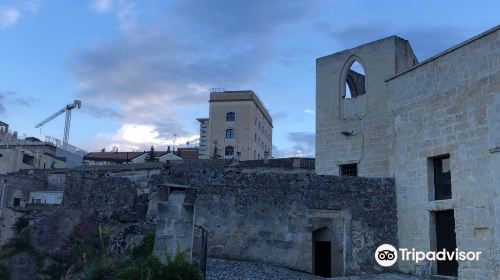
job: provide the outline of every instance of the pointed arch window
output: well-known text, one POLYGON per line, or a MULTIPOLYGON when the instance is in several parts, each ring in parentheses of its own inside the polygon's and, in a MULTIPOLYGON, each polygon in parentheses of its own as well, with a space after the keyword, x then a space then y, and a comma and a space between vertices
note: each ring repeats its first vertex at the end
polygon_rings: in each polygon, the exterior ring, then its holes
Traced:
POLYGON ((359 97, 361 95, 366 94, 365 83, 365 72, 363 66, 359 62, 355 60, 351 65, 347 73, 345 84, 345 91, 342 97, 345 99, 351 99, 359 97))

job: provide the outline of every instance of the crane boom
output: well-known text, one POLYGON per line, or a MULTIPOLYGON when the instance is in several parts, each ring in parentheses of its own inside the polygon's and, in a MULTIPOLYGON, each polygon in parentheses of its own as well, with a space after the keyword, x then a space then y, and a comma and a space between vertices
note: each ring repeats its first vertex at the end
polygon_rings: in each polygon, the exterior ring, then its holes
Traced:
POLYGON ((50 121, 54 119, 65 112, 66 112, 65 126, 64 133, 63 144, 65 147, 68 143, 71 118, 71 110, 74 109, 80 109, 81 107, 81 101, 79 100, 73 100, 75 101, 71 104, 67 104, 66 106, 50 116, 36 125, 35 128, 37 128, 41 127, 50 121))

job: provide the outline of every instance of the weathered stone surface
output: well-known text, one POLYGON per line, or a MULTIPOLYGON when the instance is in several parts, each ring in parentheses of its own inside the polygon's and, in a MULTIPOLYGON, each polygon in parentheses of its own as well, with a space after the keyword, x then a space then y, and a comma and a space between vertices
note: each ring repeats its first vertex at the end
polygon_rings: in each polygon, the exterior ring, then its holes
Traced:
MULTIPOLYGON (((395 36, 385 38, 317 59, 316 68, 316 173, 321 174, 339 174, 339 165, 357 163, 359 175, 370 177, 394 177, 398 201, 398 227, 399 243, 402 248, 415 248, 423 251, 436 250, 436 223, 434 217, 436 211, 453 210, 455 227, 456 243, 459 250, 484 252, 480 261, 459 261, 458 278, 463 279, 500 279, 500 192, 500 78, 500 25, 491 29, 420 64, 416 60, 408 41, 395 36), (447 155, 450 159, 451 181, 451 198, 444 202, 435 202, 432 158, 447 155), (355 60, 361 63, 366 73, 366 94, 350 100, 341 98, 346 80, 344 75, 355 60), (351 132, 347 136, 341 132, 351 132)), ((419 274, 426 273, 437 274, 437 265, 434 261, 424 266, 411 262, 399 262, 399 269, 406 273, 419 274)))
MULTIPOLYGON (((312 249, 314 230, 327 228, 331 232, 332 244, 335 249, 336 275, 350 275, 382 271, 373 259, 373 250, 382 243, 397 244, 394 181, 390 179, 373 179, 314 175, 310 172, 286 173, 261 170, 257 173, 215 164, 210 170, 189 162, 173 164, 151 177, 142 170, 112 173, 94 174, 70 173, 65 180, 66 185, 63 204, 51 215, 29 227, 35 248, 45 254, 63 254, 67 251, 66 243, 73 227, 82 223, 106 224, 113 223, 116 230, 111 239, 110 252, 118 255, 144 236, 147 225, 154 221, 157 233, 159 228, 162 234, 157 236, 155 248, 159 249, 169 242, 177 242, 175 238, 189 236, 193 232, 187 226, 183 211, 173 211, 181 206, 195 206, 186 213, 195 215, 194 224, 203 226, 209 233, 208 251, 211 256, 243 259, 279 265, 311 273, 313 260, 312 249), (173 193, 178 192, 182 185, 191 187, 184 191, 183 199, 162 190, 165 186, 173 186, 173 193), (139 223, 125 223, 137 214, 139 223), (169 205, 169 198, 183 203, 169 205), (144 211, 144 206, 149 203, 148 216, 144 211), (144 184, 138 182, 147 182, 148 191, 144 192, 144 184), (142 197, 136 193, 145 193, 142 197)), ((181 248, 188 248, 188 244, 182 244, 181 248)))
POLYGON ((156 184, 182 184, 198 188, 195 210, 195 224, 203 226, 209 231, 208 254, 215 257, 242 259, 271 263, 305 271, 312 272, 312 234, 314 230, 327 227, 338 237, 333 241, 340 251, 339 262, 345 251, 345 260, 340 266, 346 270, 337 273, 349 275, 382 271, 381 267, 376 264, 373 255, 376 247, 384 243, 397 244, 397 237, 394 184, 392 179, 370 179, 355 177, 318 176, 311 173, 260 173, 240 172, 236 170, 220 170, 192 169, 189 165, 175 164, 162 173, 157 179, 156 184))

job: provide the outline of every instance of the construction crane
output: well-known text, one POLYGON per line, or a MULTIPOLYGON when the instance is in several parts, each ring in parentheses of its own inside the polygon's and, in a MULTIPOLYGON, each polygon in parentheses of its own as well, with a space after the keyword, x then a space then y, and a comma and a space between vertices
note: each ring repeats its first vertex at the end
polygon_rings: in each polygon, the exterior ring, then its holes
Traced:
POLYGON ((54 119, 65 112, 66 112, 65 126, 64 131, 63 145, 66 147, 68 143, 71 118, 71 110, 76 109, 80 109, 81 107, 81 101, 79 100, 73 100, 75 101, 71 104, 66 105, 66 106, 47 118, 36 125, 35 128, 37 128, 41 127, 50 121, 54 119))
POLYGON ((199 142, 200 141, 200 137, 198 137, 193 140, 189 140, 189 137, 188 140, 186 143, 187 146, 188 144, 188 147, 191 143, 195 142, 199 142))

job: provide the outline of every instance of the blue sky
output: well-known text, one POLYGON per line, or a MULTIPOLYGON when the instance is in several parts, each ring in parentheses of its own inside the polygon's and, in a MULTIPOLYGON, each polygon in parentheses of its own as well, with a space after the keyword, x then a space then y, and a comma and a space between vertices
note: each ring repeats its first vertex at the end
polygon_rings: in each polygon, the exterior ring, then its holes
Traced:
POLYGON ((498 24, 500 5, 498 1, 394 1, 301 1, 285 0, 263 1, 202 0, 162 1, 104 0, 82 1, 44 0, 8 1, 0 0, 0 117, 21 135, 43 138, 47 135, 63 138, 64 115, 47 124, 41 130, 33 128, 37 123, 76 98, 82 100, 82 109, 73 113, 70 142, 89 151, 116 146, 121 150, 144 149, 152 144, 160 150, 173 143, 176 134, 176 144, 182 144, 199 134, 196 118, 208 116, 208 93, 211 88, 224 88, 228 90, 252 89, 261 97, 274 119, 274 156, 314 155, 315 107, 315 59, 344 49, 392 35, 397 35, 409 40, 419 60, 423 60, 498 24))

